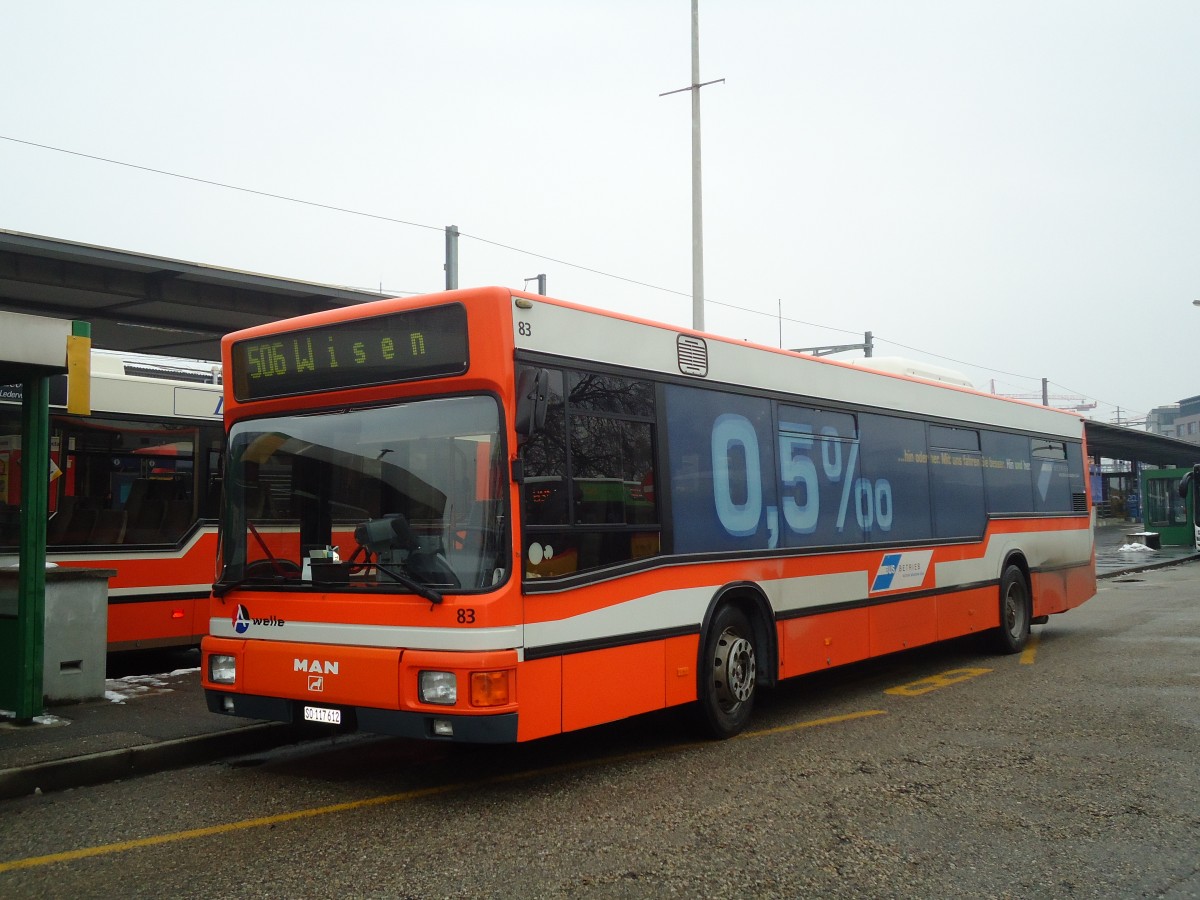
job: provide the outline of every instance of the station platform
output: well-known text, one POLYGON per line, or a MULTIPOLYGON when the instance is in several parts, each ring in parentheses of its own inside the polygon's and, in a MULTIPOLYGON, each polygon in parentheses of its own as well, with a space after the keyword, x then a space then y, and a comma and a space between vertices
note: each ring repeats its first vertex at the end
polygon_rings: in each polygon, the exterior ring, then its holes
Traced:
POLYGON ((1158 549, 1149 550, 1144 540, 1130 540, 1133 535, 1146 532, 1143 526, 1136 522, 1102 521, 1095 526, 1096 569, 1098 577, 1103 578, 1194 559, 1200 559, 1194 546, 1162 546, 1158 549))
POLYGON ((199 650, 179 651, 172 657, 194 665, 164 673, 107 678, 105 699, 50 707, 29 726, 0 717, 0 800, 40 792, 47 792, 100 783, 262 751, 312 737, 315 732, 303 728, 218 715, 208 711, 200 681, 199 650))
MULTIPOLYGON (((185 665, 162 674, 109 677, 105 700, 50 708, 31 725, 20 726, 0 716, 0 800, 106 782, 253 753, 331 734, 326 729, 259 722, 209 713, 200 683, 199 652, 192 649, 170 658, 185 665)), ((1095 528, 1097 576, 1104 578, 1200 559, 1193 547, 1164 547, 1159 550, 1131 549, 1127 535, 1142 530, 1136 523, 1106 522, 1095 528)))

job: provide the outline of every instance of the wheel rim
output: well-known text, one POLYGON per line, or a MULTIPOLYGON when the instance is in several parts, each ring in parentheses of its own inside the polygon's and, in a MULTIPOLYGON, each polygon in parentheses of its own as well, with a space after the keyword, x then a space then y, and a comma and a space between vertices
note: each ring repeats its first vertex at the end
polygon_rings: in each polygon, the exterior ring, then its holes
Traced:
POLYGON ((1009 584, 1005 597, 1004 609, 1006 629, 1009 635, 1015 639, 1019 639, 1024 631, 1025 604, 1024 593, 1020 584, 1014 582, 1009 584))
POLYGON ((723 708, 728 709, 750 699, 754 692, 756 672, 754 647, 751 642, 731 628, 727 628, 718 639, 714 664, 714 683, 718 701, 723 708))

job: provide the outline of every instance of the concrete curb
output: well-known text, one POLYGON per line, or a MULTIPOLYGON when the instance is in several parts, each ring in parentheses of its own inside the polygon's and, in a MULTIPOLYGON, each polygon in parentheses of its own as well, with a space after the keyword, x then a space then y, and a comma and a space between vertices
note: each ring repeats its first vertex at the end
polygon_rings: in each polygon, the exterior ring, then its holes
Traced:
POLYGON ((31 765, 0 770, 0 800, 25 796, 39 791, 50 792, 114 781, 266 750, 298 742, 313 735, 300 727, 278 723, 265 723, 244 726, 231 730, 164 741, 31 765))
POLYGON ((1111 579, 1147 571, 1196 561, 1200 559, 1200 554, 1192 555, 1154 562, 1149 561, 1144 565, 1136 566, 1096 575, 1098 580, 1111 579))

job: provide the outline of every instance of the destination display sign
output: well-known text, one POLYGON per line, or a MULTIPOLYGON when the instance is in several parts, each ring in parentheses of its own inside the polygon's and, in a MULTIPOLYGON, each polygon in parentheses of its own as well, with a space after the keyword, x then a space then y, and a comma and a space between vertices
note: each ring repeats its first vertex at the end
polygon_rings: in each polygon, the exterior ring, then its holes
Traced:
POLYGON ((429 308, 400 312, 235 342, 232 349, 232 374, 235 398, 241 402, 462 374, 468 368, 468 343, 466 311, 460 303, 429 308))

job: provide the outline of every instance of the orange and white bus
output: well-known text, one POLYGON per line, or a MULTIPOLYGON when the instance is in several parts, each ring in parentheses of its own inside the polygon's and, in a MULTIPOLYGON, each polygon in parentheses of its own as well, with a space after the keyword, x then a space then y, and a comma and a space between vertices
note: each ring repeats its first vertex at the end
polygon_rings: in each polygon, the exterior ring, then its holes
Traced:
POLYGON ((712 735, 730 736, 745 727, 758 691, 782 679, 966 634, 989 632, 1003 651, 1021 650, 1033 624, 1083 603, 1096 592, 1081 418, 920 378, 893 375, 600 311, 507 289, 485 288, 370 303, 237 332, 223 341, 228 439, 221 564, 201 666, 208 707, 215 712, 287 722, 310 721, 416 738, 487 742, 524 741, 677 705, 694 704, 712 735))
MULTIPOLYGON (((91 361, 91 416, 72 415, 66 412, 66 376, 51 378, 49 521, 47 525, 47 559, 56 565, 116 570, 109 583, 107 642, 110 651, 199 644, 207 629, 207 608, 213 579, 223 430, 221 424, 222 389, 214 369, 161 358, 129 358, 94 350, 91 361)), ((0 386, 0 559, 17 556, 21 478, 21 385, 0 386)))

